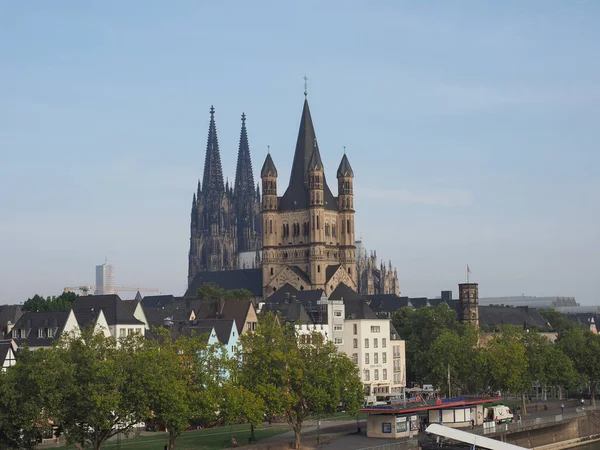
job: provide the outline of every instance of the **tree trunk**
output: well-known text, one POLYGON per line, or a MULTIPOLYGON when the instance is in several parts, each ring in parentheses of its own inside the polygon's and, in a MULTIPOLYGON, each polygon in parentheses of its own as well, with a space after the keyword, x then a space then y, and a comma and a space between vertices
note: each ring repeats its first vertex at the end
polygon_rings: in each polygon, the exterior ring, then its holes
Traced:
POLYGON ((595 396, 597 387, 597 383, 596 381, 592 381, 590 384, 590 388, 591 406, 593 408, 595 408, 596 404, 595 400, 595 396))
POLYGON ((169 450, 171 450, 175 449, 175 445, 178 434, 174 432, 169 432, 169 450))
POLYGON ((527 414, 527 410, 525 398, 525 392, 521 393, 521 413, 522 415, 526 415, 527 414))
POLYGON ((251 424, 250 432, 251 430, 250 439, 251 441, 255 441, 255 428, 253 424, 251 424))
POLYGON ((299 424, 294 426, 295 438, 294 445, 294 449, 297 449, 295 450, 302 448, 300 447, 301 429, 301 425, 299 424))

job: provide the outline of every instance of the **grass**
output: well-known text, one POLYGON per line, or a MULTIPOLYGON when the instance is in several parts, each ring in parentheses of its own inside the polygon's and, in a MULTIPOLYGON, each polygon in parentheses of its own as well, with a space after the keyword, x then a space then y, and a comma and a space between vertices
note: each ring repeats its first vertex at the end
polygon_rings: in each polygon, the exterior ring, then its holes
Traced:
MULTIPOLYGON (((319 420, 326 421, 324 420, 331 421, 339 421, 356 420, 357 417, 356 414, 352 414, 345 412, 341 412, 330 416, 321 416, 319 420)), ((359 420, 365 420, 368 414, 366 413, 358 413, 359 420)), ((318 420, 319 417, 312 416, 310 420, 318 420)))
MULTIPOLYGON (((198 449, 207 450, 215 450, 225 448, 224 441, 230 440, 232 431, 232 427, 226 426, 224 427, 212 428, 203 430, 189 431, 181 435, 176 442, 176 449, 181 450, 194 450, 198 449)), ((105 443, 102 448, 111 449, 115 449, 120 448, 124 450, 161 450, 168 442, 168 434, 161 432, 157 432, 138 437, 134 437, 131 433, 128 437, 121 437, 120 442, 114 438, 105 443)), ((285 425, 281 426, 275 425, 255 429, 255 436, 258 442, 262 439, 289 431, 289 427, 285 425)), ((237 425, 233 427, 233 435, 238 442, 240 447, 248 444, 248 439, 250 436, 250 429, 249 425, 237 425)), ((74 448, 71 446, 67 446, 63 448, 74 448)))

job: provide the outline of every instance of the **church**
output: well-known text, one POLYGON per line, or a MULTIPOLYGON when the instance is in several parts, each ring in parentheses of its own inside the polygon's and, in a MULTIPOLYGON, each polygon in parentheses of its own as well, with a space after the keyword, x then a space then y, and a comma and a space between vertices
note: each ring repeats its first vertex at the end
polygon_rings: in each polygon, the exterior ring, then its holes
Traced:
MULTIPOLYGON (((255 187, 246 126, 246 119, 243 114, 234 184, 224 183, 213 107, 211 107, 210 120, 203 179, 193 196, 191 216, 188 280, 188 295, 194 295, 196 289, 204 283, 214 282, 225 288, 247 288, 257 297, 267 298, 284 286, 292 287, 298 291, 322 289, 327 296, 341 283, 358 293, 379 293, 378 283, 368 289, 361 288, 370 284, 361 282, 370 275, 372 268, 361 265, 355 242, 354 173, 346 153, 342 155, 336 172, 337 196, 333 194, 327 181, 317 138, 305 92, 305 96, 289 182, 285 190, 279 187, 280 178, 272 155, 268 153, 261 170, 262 194, 260 184, 255 187)), ((386 283, 385 293, 399 292, 396 271, 391 276, 396 279, 386 283)))

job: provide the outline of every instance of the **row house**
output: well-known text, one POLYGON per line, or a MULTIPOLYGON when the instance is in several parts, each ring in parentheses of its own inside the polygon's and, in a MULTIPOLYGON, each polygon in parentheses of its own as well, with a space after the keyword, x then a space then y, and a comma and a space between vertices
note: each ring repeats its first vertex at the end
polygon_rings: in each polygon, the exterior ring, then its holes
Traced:
POLYGON ((10 339, 11 335, 11 331, 14 326, 23 314, 21 309, 19 305, 0 305, 0 340, 10 339))
POLYGON ((16 360, 15 355, 16 355, 17 347, 15 343, 11 338, 6 340, 0 340, 0 371, 5 372, 8 368, 13 366, 16 364, 16 360))
POLYGON ((366 395, 384 401, 403 396, 406 383, 405 342, 401 340, 388 318, 380 318, 370 307, 367 301, 344 283, 340 283, 327 297, 323 290, 309 290, 299 291, 287 284, 258 306, 261 311, 271 311, 287 322, 295 323, 301 342, 309 343, 310 335, 315 331, 321 334, 323 338, 334 343, 340 352, 344 352, 357 364, 366 395))

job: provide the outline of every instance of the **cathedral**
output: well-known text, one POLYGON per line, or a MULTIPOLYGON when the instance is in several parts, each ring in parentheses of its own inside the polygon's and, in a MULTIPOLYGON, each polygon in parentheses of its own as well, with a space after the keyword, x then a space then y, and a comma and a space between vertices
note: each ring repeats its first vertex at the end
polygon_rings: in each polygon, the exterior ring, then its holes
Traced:
POLYGON ((387 267, 382 261, 378 267, 377 261, 377 254, 375 250, 369 252, 363 247, 362 239, 356 242, 357 252, 357 269, 359 274, 358 281, 358 294, 365 295, 392 294, 399 296, 401 294, 398 280, 397 269, 393 267, 390 260, 387 267))
POLYGON ((188 285, 192 283, 198 273, 248 268, 260 266, 261 233, 260 208, 260 187, 255 186, 246 127, 246 118, 243 113, 234 185, 224 182, 213 107, 211 107, 208 137, 202 183, 198 181, 197 191, 193 196, 191 212, 189 261, 188 272, 188 285))
POLYGON ((243 114, 234 185, 224 182, 213 107, 210 111, 210 119, 203 178, 193 196, 191 214, 188 277, 188 289, 192 295, 198 286, 206 282, 220 282, 225 278, 236 281, 236 289, 244 284, 262 285, 262 289, 249 289, 265 298, 287 284, 298 290, 322 289, 328 295, 341 283, 362 294, 399 293, 397 272, 386 267, 376 268, 376 259, 362 257, 356 248, 354 214, 354 173, 345 151, 336 172, 338 196, 334 196, 327 182, 318 142, 305 92, 305 97, 289 182, 282 195, 278 195, 278 172, 272 156, 268 152, 261 171, 262 193, 259 185, 255 186, 246 127, 246 118, 243 114))

